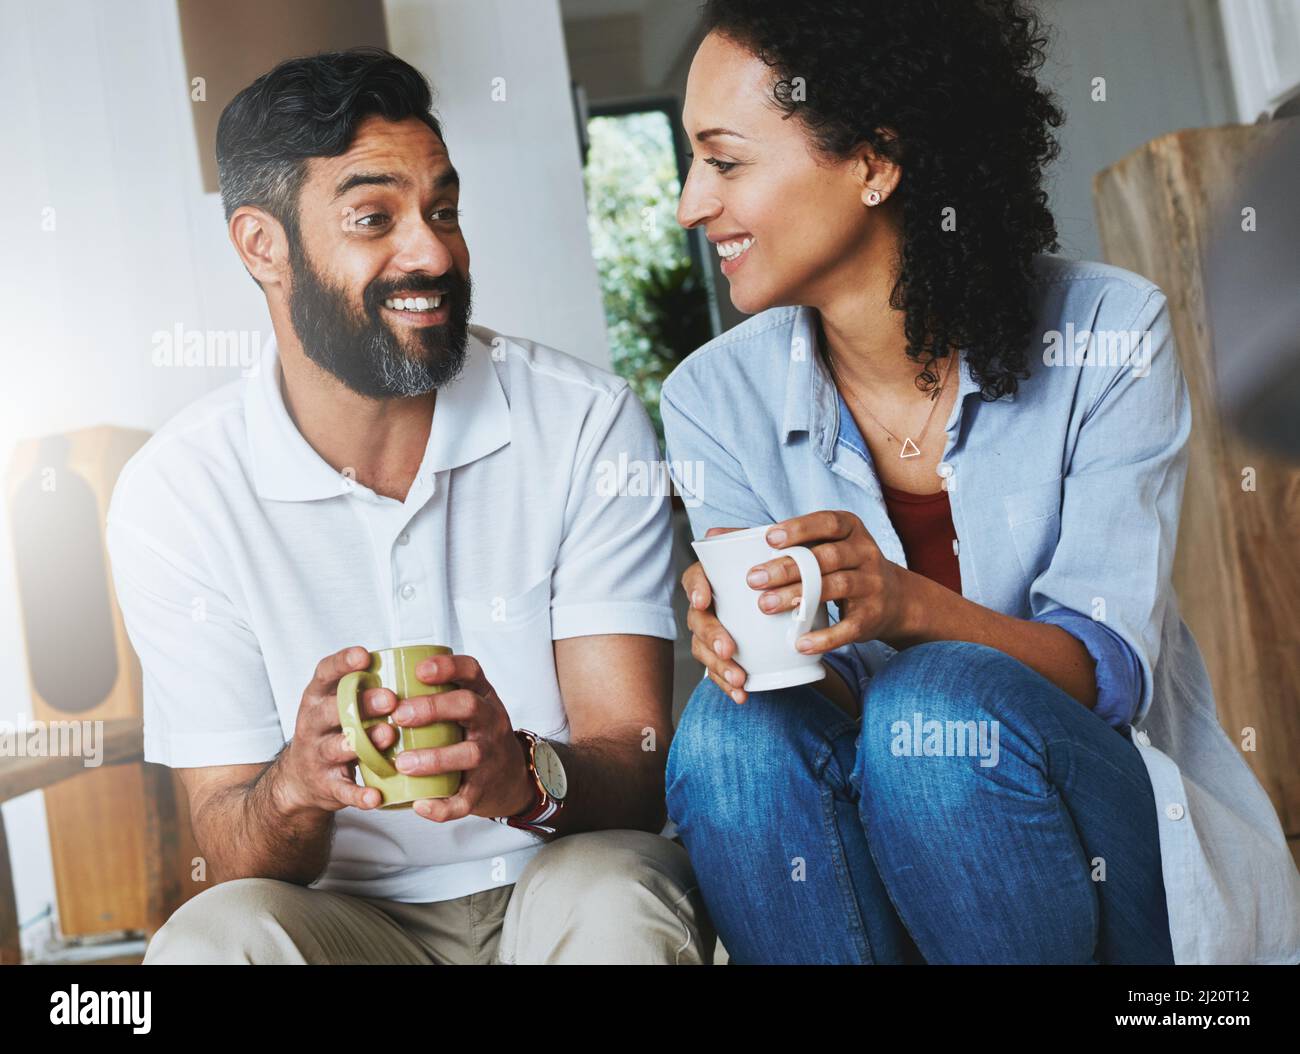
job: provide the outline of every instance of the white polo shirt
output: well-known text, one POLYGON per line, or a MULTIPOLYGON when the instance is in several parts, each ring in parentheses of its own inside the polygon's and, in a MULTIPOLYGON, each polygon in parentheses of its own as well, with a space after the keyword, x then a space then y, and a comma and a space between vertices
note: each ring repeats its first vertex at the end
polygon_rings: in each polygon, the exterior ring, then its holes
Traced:
MULTIPOLYGON (((477 658, 517 726, 565 742, 569 735, 555 670, 552 639, 625 632, 675 639, 668 498, 616 483, 617 465, 660 465, 660 449, 647 413, 622 379, 556 350, 473 325, 464 371, 438 394, 424 460, 404 502, 384 497, 327 465, 298 432, 284 405, 274 340, 253 376, 224 386, 186 408, 158 431, 124 467, 110 502, 107 537, 118 601, 143 670, 145 760, 179 768, 267 762, 292 735, 303 692, 321 658, 350 645, 445 644, 477 658)), ((314 888, 412 902, 444 900, 512 882, 542 843, 534 836, 476 816, 438 825, 408 810, 365 810, 341 809, 327 867, 314 888)))

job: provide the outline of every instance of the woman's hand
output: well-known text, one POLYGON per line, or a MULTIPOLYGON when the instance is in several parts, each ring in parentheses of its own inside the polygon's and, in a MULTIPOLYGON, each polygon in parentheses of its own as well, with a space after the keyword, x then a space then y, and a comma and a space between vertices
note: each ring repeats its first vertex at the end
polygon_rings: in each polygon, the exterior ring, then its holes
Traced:
MULTIPOLYGON (((823 576, 822 601, 835 600, 841 617, 835 625, 806 634, 795 643, 802 653, 825 653, 847 644, 880 639, 890 643, 904 638, 912 621, 909 584, 910 572, 885 558, 857 515, 843 511, 820 511, 774 524, 765 537, 774 548, 801 545, 809 548, 818 561, 823 576)), ((758 598, 759 609, 772 614, 796 609, 803 591, 798 569, 792 558, 781 557, 756 565, 746 577, 750 587, 764 591, 758 598)))
MULTIPOLYGON (((747 674, 732 658, 737 647, 714 613, 711 588, 701 563, 697 561, 684 572, 681 582, 689 600, 687 622, 692 634, 691 650, 693 656, 705 667, 708 677, 738 703, 744 703, 748 693, 741 689, 747 674)), ((707 538, 745 528, 715 528, 705 533, 707 538)))

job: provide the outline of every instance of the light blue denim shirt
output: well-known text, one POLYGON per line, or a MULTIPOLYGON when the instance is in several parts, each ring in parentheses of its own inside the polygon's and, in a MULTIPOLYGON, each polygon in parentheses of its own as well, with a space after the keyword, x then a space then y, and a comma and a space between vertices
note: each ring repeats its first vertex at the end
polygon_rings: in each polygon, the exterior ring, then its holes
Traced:
MULTIPOLYGON (((1153 784, 1175 962, 1300 963, 1300 878, 1271 801, 1220 724, 1200 651, 1181 618, 1170 578, 1186 470, 1191 408, 1162 291, 1141 276, 1107 265, 1042 256, 1036 259, 1038 318, 1029 358, 1030 376, 1013 396, 983 402, 964 353, 938 475, 946 481, 956 534, 963 596, 1012 617, 1050 621, 1064 613, 1081 613, 1100 622, 1128 647, 1140 670, 1132 734, 1153 784)), ((810 308, 776 308, 755 316, 691 354, 663 384, 661 403, 669 464, 697 539, 714 526, 754 526, 826 509, 856 512, 886 558, 907 566, 866 447, 841 441, 840 399, 816 351, 816 317, 810 308)), ((895 654, 884 642, 873 641, 838 649, 836 665, 866 680, 895 654)))
MULTIPOLYGON (((1127 729, 1141 700, 1142 672, 1136 652, 1102 621, 1063 607, 1056 607, 1032 615, 1032 620, 1056 625, 1070 633, 1083 643, 1094 660, 1097 696, 1093 711, 1114 728, 1127 729)), ((871 461, 867 446, 841 392, 838 400, 839 432, 836 442, 844 445, 864 460, 871 461)), ((869 675, 864 670, 855 649, 849 648, 830 653, 826 658, 850 684, 856 683, 861 687, 869 675)))

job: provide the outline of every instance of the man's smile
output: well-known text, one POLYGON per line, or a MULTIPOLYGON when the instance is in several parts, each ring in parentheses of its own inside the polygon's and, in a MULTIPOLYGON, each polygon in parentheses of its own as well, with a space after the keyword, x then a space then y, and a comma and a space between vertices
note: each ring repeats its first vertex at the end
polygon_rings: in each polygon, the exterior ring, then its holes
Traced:
POLYGON ((444 296, 440 294, 387 298, 381 304, 387 316, 397 321, 400 325, 412 327, 443 324, 448 320, 451 305, 443 305, 444 296))

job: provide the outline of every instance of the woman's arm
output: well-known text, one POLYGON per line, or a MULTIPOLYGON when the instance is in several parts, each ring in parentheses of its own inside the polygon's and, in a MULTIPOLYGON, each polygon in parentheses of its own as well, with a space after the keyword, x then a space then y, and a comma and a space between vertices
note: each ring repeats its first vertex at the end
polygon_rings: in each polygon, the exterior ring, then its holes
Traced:
POLYGON ((1097 703, 1097 687, 1094 660, 1081 640, 1058 626, 1004 615, 974 602, 931 580, 906 569, 896 569, 908 578, 904 616, 895 632, 883 640, 898 651, 923 642, 940 640, 967 641, 993 647, 1017 659, 1049 680, 1091 710, 1097 703))
MULTIPOLYGON (((823 651, 853 640, 881 640, 898 650, 933 640, 965 641, 991 646, 1025 663, 1091 709, 1098 699, 1094 662, 1083 642, 1058 626, 1004 615, 976 603, 931 580, 886 559, 855 513, 825 510, 785 521, 768 532, 767 541, 778 548, 799 544, 813 549, 823 569, 823 596, 837 600, 843 614, 840 623, 806 635, 799 640, 800 650, 823 651)), ((793 610, 799 603, 800 581, 794 561, 783 557, 762 565, 747 578, 751 587, 765 589, 758 602, 767 612, 793 610)))

